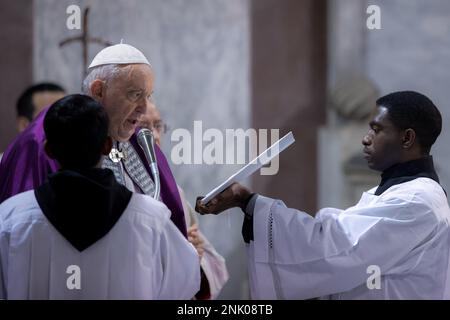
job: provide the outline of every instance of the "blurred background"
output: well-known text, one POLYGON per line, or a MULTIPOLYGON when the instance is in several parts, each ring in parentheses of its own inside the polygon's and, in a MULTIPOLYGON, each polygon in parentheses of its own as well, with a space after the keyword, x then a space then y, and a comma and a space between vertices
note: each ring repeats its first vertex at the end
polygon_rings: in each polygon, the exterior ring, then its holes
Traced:
MULTIPOLYGON (((17 0, 0 2, 0 153, 4 150, 17 134, 16 123, 16 100, 26 87, 36 82, 49 81, 62 85, 68 93, 79 93, 84 70, 82 40, 59 46, 64 40, 82 35, 84 28, 71 30, 65 25, 70 14, 65 12, 70 5, 78 5, 82 12, 89 6, 88 23, 89 35, 114 44, 123 41, 140 49, 152 63, 156 76, 155 99, 164 120, 170 128, 163 140, 163 148, 168 159, 175 144, 170 138, 174 129, 183 128, 193 132, 193 121, 202 121, 203 129, 216 128, 225 133, 225 129, 280 129, 280 136, 292 130, 298 142, 281 155, 279 173, 272 176, 255 175, 246 184, 262 194, 283 199, 286 204, 312 214, 319 208, 326 206, 345 208, 359 199, 361 192, 379 184, 379 174, 368 170, 361 153, 361 140, 368 127, 368 118, 374 107, 377 97, 394 91, 416 90, 430 97, 441 110, 443 117, 443 131, 432 152, 443 187, 450 190, 450 148, 444 146, 449 139, 450 93, 450 0, 135 0, 106 0, 86 1, 64 0, 17 0), (369 29, 367 23, 372 15, 366 11, 370 5, 379 6, 381 29, 369 29)), ((200 217, 200 225, 203 232, 227 261, 230 279, 220 295, 222 299, 248 299, 248 290, 244 244, 241 236, 242 214, 232 211, 217 217, 200 217)), ((205 194, 235 171, 236 165, 181 164, 172 166, 176 180, 193 204, 197 195, 205 194)), ((88 64, 103 45, 97 43, 86 42, 88 64)))

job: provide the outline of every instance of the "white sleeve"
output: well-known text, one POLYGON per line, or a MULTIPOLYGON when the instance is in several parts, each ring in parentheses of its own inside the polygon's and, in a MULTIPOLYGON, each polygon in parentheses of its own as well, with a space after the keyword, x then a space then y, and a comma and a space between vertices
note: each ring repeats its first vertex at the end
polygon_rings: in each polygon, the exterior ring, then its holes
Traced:
POLYGON ((163 277, 159 294, 158 299, 166 300, 171 299, 192 299, 200 289, 200 265, 198 256, 195 249, 184 237, 171 220, 168 220, 161 235, 160 248, 161 259, 163 271, 163 277))
POLYGON ((201 260, 201 266, 205 275, 208 280, 209 287, 210 289, 211 299, 216 299, 224 285, 228 281, 229 277, 228 271, 226 265, 225 260, 215 249, 205 236, 200 232, 199 233, 204 241, 204 252, 203 257, 201 260))
POLYGON ((262 299, 305 299, 348 291, 366 282, 368 277, 367 268, 372 265, 379 266, 383 275, 394 271, 398 272, 402 265, 397 263, 429 236, 437 225, 437 219, 428 207, 421 201, 413 197, 407 200, 393 199, 367 207, 353 207, 341 213, 335 209, 324 209, 314 218, 307 214, 294 209, 287 208, 282 202, 263 197, 258 197, 254 213, 254 240, 249 247, 251 256, 249 268, 252 280, 259 282, 251 285, 253 289, 252 296, 262 299))
POLYGON ((3 222, 0 218, 0 300, 5 299, 7 299, 7 294, 6 290, 7 286, 7 273, 6 275, 7 268, 7 264, 9 243, 7 235, 3 227, 3 222))
MULTIPOLYGON (((218 253, 214 247, 199 229, 199 235, 204 241, 203 247, 204 249, 204 253, 200 265, 207 279, 211 295, 211 299, 216 299, 220 293, 225 284, 228 280, 229 276, 225 261, 225 259, 218 253)), ((180 187, 179 189, 185 214, 186 222, 188 228, 195 223, 198 224, 195 211, 186 199, 184 192, 180 187)))

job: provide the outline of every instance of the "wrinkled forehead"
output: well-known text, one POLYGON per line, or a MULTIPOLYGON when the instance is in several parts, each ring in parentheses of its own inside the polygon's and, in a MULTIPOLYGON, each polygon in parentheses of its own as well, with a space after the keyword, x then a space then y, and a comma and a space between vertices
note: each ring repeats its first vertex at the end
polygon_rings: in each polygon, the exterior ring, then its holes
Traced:
POLYGON ((124 65, 119 67, 119 71, 115 78, 116 85, 129 89, 137 89, 149 91, 151 92, 153 89, 153 85, 154 77, 153 72, 150 66, 145 64, 132 64, 128 65, 124 65))

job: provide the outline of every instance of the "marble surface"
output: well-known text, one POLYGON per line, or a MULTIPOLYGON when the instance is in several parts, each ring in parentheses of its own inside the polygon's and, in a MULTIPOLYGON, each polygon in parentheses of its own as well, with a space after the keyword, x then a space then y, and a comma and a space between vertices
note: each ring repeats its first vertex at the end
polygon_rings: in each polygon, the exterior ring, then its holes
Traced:
MULTIPOLYGON (((203 120, 203 129, 216 128, 224 132, 226 128, 248 128, 250 107, 249 88, 249 27, 248 0, 122 0, 99 0, 91 2, 90 25, 91 34, 114 43, 124 42, 136 46, 145 54, 153 66, 156 76, 155 99, 164 119, 172 129, 183 128, 193 131, 193 121, 203 120)), ((35 8, 35 29, 34 76, 36 81, 48 79, 62 83, 71 93, 79 92, 82 78, 82 57, 80 44, 71 44, 59 49, 58 43, 65 38, 79 34, 79 30, 65 29, 66 7, 74 2, 70 0, 39 0, 35 8)), ((219 252, 225 256, 231 275, 231 280, 222 293, 221 298, 236 299, 248 297, 246 282, 246 273, 244 247, 240 234, 242 219, 240 212, 233 212, 217 217, 199 217, 203 231, 219 252)), ((173 165, 172 168, 177 181, 184 190, 189 200, 194 203, 197 195, 204 194, 235 171, 235 165, 203 165, 173 165)), ((163 140, 163 148, 168 158, 173 145, 169 132, 163 140)), ((102 48, 94 43, 89 50, 89 61, 102 48)), ((82 9, 89 1, 78 1, 82 9)))

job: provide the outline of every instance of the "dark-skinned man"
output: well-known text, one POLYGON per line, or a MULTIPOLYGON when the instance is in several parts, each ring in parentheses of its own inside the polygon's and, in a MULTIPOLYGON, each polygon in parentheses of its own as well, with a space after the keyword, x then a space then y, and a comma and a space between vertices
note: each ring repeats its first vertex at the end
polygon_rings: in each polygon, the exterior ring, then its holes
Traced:
POLYGON ((252 297, 258 299, 305 299, 317 297, 328 299, 449 299, 449 287, 448 280, 450 238, 449 227, 450 211, 445 192, 439 183, 430 151, 442 129, 442 119, 439 111, 430 99, 416 92, 407 91, 393 93, 379 99, 369 130, 362 140, 364 156, 370 168, 381 172, 381 181, 378 186, 364 193, 356 205, 345 210, 330 208, 322 209, 313 217, 303 212, 286 207, 283 202, 258 195, 238 184, 233 185, 204 206, 198 200, 196 210, 204 214, 217 214, 231 207, 240 207, 245 212, 243 230, 244 240, 248 243, 249 273, 252 297))

